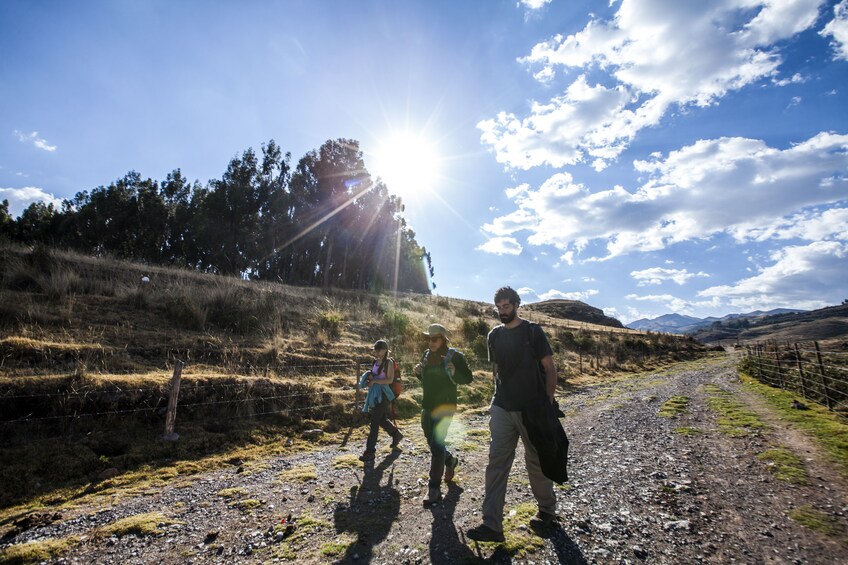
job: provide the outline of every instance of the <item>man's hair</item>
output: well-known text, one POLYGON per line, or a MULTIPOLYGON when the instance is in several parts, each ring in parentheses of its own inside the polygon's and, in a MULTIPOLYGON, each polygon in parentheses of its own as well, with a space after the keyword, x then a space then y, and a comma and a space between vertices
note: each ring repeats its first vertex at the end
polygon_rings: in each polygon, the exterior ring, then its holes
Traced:
POLYGON ((494 297, 494 301, 496 304, 501 301, 505 299, 515 306, 519 306, 521 302, 520 296, 518 294, 514 289, 508 286, 504 286, 497 290, 494 297))

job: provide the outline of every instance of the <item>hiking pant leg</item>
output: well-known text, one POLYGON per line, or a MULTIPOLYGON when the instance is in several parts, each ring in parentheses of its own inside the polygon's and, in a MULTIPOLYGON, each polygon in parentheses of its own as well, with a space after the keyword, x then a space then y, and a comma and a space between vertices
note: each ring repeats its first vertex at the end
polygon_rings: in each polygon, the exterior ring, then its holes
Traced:
POLYGON ((503 515, 507 483, 520 433, 515 423, 513 415, 517 414, 520 419, 520 412, 509 412, 497 406, 492 405, 490 409, 490 441, 488 462, 485 474, 485 495, 483 505, 483 524, 498 532, 503 531, 503 515))
POLYGON ((536 449, 530 440, 520 412, 516 412, 517 418, 516 422, 524 448, 525 456, 525 461, 531 489, 541 511, 551 514, 556 514, 556 498, 552 479, 548 478, 543 474, 539 457, 536 449))
POLYGON ((370 427, 365 449, 366 453, 371 453, 375 452, 379 429, 383 421, 386 420, 386 416, 389 404, 385 398, 383 398, 380 403, 371 408, 369 412, 370 418, 370 427))
POLYGON ((384 429, 388 435, 394 439, 399 432, 398 428, 394 424, 389 417, 390 412, 392 403, 389 400, 386 404, 386 409, 380 425, 384 429))
POLYGON ((422 411, 422 428, 431 452, 431 462, 429 476, 428 486, 433 487, 439 487, 441 483, 448 451, 445 444, 448 429, 452 421, 452 417, 433 418, 428 410, 422 411))

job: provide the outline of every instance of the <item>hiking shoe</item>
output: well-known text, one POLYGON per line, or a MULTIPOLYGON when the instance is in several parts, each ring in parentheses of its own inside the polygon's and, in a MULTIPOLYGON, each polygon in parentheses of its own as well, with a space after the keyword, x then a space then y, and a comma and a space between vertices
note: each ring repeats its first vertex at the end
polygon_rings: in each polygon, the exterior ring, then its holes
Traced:
POLYGON ((503 532, 498 532, 483 524, 467 531, 467 537, 475 541, 482 542, 504 542, 505 540, 503 532))
POLYGON ((550 526, 554 521, 558 521, 559 517, 554 514, 548 513, 540 510, 532 519, 531 517, 529 524, 531 528, 546 528, 550 526))
POLYGON ((402 440, 403 440, 404 436, 399 430, 398 430, 396 434, 393 438, 393 440, 391 444, 391 449, 396 450, 394 449, 399 449, 399 445, 402 440))
POLYGON ((458 465, 459 461, 458 457, 452 455, 448 462, 447 460, 445 466, 444 479, 447 483, 453 480, 455 474, 455 470, 458 465))
POLYGON ((429 487, 428 492, 428 496, 423 502, 424 507, 428 507, 441 501, 442 499, 442 495, 439 487, 429 487))
POLYGON ((366 452, 361 455, 360 455, 358 459, 363 462, 367 462, 374 461, 375 457, 375 453, 373 452, 366 452))

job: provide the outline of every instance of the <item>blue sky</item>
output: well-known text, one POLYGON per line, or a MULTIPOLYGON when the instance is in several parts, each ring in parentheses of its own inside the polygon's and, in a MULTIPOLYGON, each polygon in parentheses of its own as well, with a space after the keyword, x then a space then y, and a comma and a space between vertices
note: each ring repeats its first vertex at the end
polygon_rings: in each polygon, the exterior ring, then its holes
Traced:
POLYGON ((14 216, 33 200, 57 200, 115 181, 131 170, 160 181, 174 168, 203 183, 222 176, 230 159, 273 138, 296 159, 330 138, 359 139, 369 169, 407 202, 406 214, 419 242, 432 252, 438 294, 489 301, 497 287, 510 283, 528 302, 552 297, 582 300, 625 322, 675 312, 701 317, 780 307, 808 309, 839 304, 848 294, 848 0, 650 0, 583 2, 575 0, 361 1, 5 1, 0 4, 0 198, 9 200, 14 216))

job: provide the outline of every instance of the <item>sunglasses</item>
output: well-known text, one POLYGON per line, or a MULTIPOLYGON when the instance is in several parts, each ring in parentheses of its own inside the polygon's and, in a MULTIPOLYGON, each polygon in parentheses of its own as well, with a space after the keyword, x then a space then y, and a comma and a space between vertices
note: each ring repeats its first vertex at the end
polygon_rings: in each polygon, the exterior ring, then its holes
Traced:
POLYGON ((431 336, 427 338, 428 343, 429 342, 435 342, 441 339, 441 336, 431 336))

